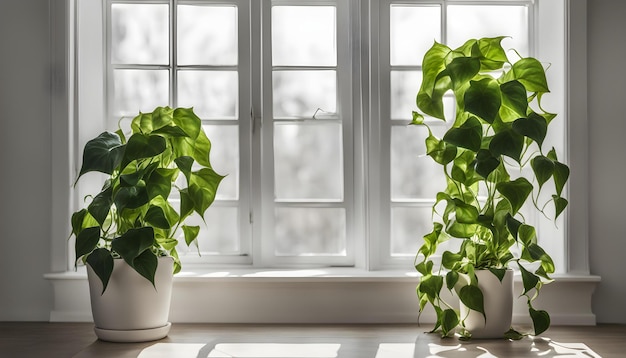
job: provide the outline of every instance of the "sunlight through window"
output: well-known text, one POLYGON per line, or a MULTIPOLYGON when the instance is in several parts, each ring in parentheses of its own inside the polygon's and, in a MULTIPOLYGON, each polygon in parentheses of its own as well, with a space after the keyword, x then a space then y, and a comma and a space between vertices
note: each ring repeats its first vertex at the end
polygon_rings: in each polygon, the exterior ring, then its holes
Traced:
POLYGON ((167 358, 171 357, 182 358, 196 358, 200 357, 223 358, 297 358, 336 358, 341 345, 337 344, 300 343, 294 344, 268 343, 220 343, 215 345, 202 343, 157 343, 142 350, 137 358, 167 358))
POLYGON ((217 344, 213 350, 209 353, 208 357, 225 357, 258 358, 288 358, 331 358, 338 357, 338 351, 341 344, 287 344, 265 343, 225 343, 221 344, 217 344))

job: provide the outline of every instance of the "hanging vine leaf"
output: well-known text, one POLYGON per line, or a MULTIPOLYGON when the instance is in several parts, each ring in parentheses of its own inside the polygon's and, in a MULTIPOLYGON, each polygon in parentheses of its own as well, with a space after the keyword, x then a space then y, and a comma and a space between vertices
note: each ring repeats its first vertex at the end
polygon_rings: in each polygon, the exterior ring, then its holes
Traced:
POLYGON ((459 298, 464 305, 468 308, 475 311, 481 313, 486 321, 487 319, 484 308, 484 299, 483 294, 479 287, 472 285, 466 285, 461 288, 459 292, 459 298))

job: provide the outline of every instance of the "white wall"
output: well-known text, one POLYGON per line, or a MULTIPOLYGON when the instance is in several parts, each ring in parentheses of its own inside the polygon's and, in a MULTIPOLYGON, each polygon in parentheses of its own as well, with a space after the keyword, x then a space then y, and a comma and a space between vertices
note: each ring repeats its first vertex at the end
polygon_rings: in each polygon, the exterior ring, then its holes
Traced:
POLYGON ((50 283, 44 280, 42 275, 50 270, 50 242, 49 235, 51 220, 50 108, 51 104, 50 85, 50 55, 48 0, 1 0, 0 5, 0 198, 1 202, 0 219, 0 320, 48 320, 52 297, 50 283))
POLYGON ((588 104, 589 108, 590 184, 590 263, 592 273, 602 277, 602 281, 597 288, 593 302, 593 307, 599 322, 626 323, 626 278, 624 271, 626 248, 626 230, 623 226, 626 214, 626 115, 624 108, 626 101, 626 43, 624 37, 626 33, 626 2, 611 0, 588 0, 588 104))
MULTIPOLYGON (((49 160, 51 149, 50 43, 49 39, 48 0, 1 0, 0 5, 0 197, 2 204, 0 216, 0 321, 15 320, 48 320, 52 302, 51 284, 43 279, 43 274, 50 271, 50 244, 49 233, 51 226, 51 165, 49 160)), ((626 2, 609 0, 589 0, 588 5, 588 41, 590 177, 590 253, 591 273, 603 277, 594 297, 594 308, 598 322, 613 322, 626 323, 626 281, 621 266, 626 248, 626 233, 620 224, 625 220, 623 205, 626 201, 626 141, 621 136, 626 136, 626 117, 620 109, 626 100, 626 70, 623 65, 626 52, 623 36, 626 32, 626 2)))

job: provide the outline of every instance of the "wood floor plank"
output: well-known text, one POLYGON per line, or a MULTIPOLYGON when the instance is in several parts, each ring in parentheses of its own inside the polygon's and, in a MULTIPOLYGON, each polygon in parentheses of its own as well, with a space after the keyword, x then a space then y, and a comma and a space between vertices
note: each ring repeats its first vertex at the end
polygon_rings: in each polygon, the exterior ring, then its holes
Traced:
POLYGON ((438 335, 423 333, 431 327, 412 325, 252 325, 174 324, 168 337, 159 341, 140 343, 110 343, 97 340, 91 323, 56 323, 0 322, 0 357, 72 357, 81 358, 104 357, 160 358, 165 357, 187 358, 230 357, 254 358, 261 357, 290 358, 328 358, 332 357, 347 358, 408 358, 521 357, 626 357, 626 325, 601 325, 589 327, 552 327, 540 337, 528 337, 520 341, 490 340, 475 340, 464 342, 454 339, 441 339, 438 335))

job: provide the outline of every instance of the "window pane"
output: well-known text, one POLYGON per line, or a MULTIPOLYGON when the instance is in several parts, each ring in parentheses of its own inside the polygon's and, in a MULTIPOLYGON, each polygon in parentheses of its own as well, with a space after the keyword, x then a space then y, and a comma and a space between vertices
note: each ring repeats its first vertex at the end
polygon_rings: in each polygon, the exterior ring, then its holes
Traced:
POLYGON ((390 76, 390 80, 391 92, 390 96, 391 112, 391 119, 404 119, 408 120, 412 119, 412 111, 417 111, 416 98, 422 79, 422 71, 391 71, 390 76))
POLYGON ((198 249, 193 244, 188 248, 182 235, 179 239, 179 244, 177 250, 180 256, 197 257, 199 247, 200 255, 222 254, 239 255, 241 251, 239 236, 238 209, 234 207, 214 206, 210 206, 205 215, 205 223, 200 216, 195 213, 186 220, 187 225, 200 227, 200 231, 197 239, 198 249))
POLYGON ((272 53, 273 65, 303 65, 336 66, 336 40, 335 7, 329 6, 275 6, 272 10, 272 53))
MULTIPOLYGON (((422 71, 391 71, 390 76, 390 82, 391 92, 390 96, 391 114, 391 119, 411 121, 412 117, 412 111, 417 110, 416 99, 417 95, 422 79, 422 71)), ((444 96, 443 100, 444 104, 444 114, 447 120, 453 121, 455 113, 455 104, 454 97, 450 96, 444 96)))
POLYGON ((238 113, 238 75, 236 71, 178 71, 178 106, 187 107, 193 107, 196 114, 203 119, 237 119, 238 113))
POLYGON ((501 6, 489 5, 450 5, 448 8, 448 19, 447 23, 448 31, 448 44, 453 48, 460 46, 468 39, 473 38, 507 36, 505 49, 510 48, 514 48, 523 56, 529 56, 529 42, 528 9, 526 6, 519 6, 505 5, 501 6))
POLYGON ((440 165, 436 164, 431 158, 425 155, 426 150, 424 141, 428 135, 428 131, 426 127, 420 126, 408 126, 393 126, 391 134, 391 192, 392 200, 423 199, 434 199, 437 193, 445 188, 445 178, 440 165))
POLYGON ((114 70, 113 77, 113 114, 117 117, 124 115, 129 115, 134 116, 140 112, 150 112, 158 106, 168 105, 169 101, 169 75, 167 70, 114 70))
POLYGON ((275 71, 273 74, 273 109, 275 118, 296 117, 303 117, 312 118, 318 108, 328 112, 335 113, 337 105, 336 92, 336 71, 323 71, 275 71))
POLYGON ((168 5, 146 4, 112 4, 111 15, 111 51, 112 63, 117 64, 169 64, 169 32, 168 5))
POLYGON ((223 199, 238 200, 239 177, 239 134, 237 126, 225 125, 220 126, 214 125, 204 125, 203 127, 211 142, 211 162, 213 169, 222 175, 227 175, 221 182, 218 189, 216 197, 217 200, 223 199))
POLYGON ((327 255, 346 255, 346 219, 345 210, 341 208, 276 208, 275 213, 275 255, 280 256, 304 256, 327 255))
POLYGON ((279 200, 343 200, 343 163, 341 131, 341 125, 328 123, 320 124, 304 124, 276 123, 274 127, 274 149, 275 161, 274 165, 275 183, 275 197, 279 200))
POLYGON ((410 256, 414 257, 423 241, 422 237, 432 230, 432 212, 431 207, 394 207, 391 213, 391 233, 390 252, 392 256, 410 256))
POLYGON ((421 65, 425 53, 432 46, 434 41, 441 41, 441 23, 440 18, 441 10, 439 6, 430 6, 426 7, 397 5, 392 5, 390 9, 390 57, 391 65, 421 65))
POLYGON ((225 6, 204 6, 178 5, 178 32, 177 36, 178 42, 178 65, 237 65, 237 8, 225 6))

